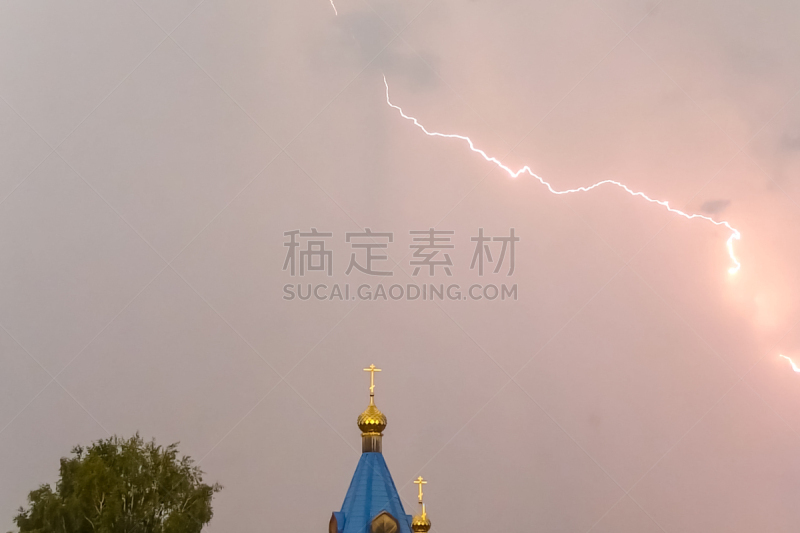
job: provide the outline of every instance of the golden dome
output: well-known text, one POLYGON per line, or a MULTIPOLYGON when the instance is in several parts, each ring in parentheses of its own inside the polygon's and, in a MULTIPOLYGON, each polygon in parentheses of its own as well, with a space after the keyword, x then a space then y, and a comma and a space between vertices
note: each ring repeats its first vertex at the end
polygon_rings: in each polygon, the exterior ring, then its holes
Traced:
POLYGON ((424 533, 429 531, 431 527, 431 523, 427 516, 424 510, 422 515, 418 515, 413 517, 411 527, 413 532, 417 532, 424 533))
POLYGON ((358 426, 361 430, 363 434, 381 434, 386 427, 387 423, 387 417, 376 407, 371 399, 370 404, 366 410, 358 416, 358 426))

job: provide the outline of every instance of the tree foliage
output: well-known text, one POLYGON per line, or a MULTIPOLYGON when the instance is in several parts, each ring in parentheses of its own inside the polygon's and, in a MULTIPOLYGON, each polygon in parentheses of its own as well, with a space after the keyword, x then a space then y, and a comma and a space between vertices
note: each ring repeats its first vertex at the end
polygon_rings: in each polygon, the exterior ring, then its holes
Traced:
POLYGON ((162 448, 153 441, 146 442, 137 434, 126 440, 116 436, 95 442, 87 448, 77 446, 72 451, 72 457, 61 458, 59 479, 54 490, 46 484, 30 492, 28 497, 29 507, 20 509, 14 520, 21 533, 198 533, 213 517, 211 503, 213 495, 221 489, 220 484, 208 485, 202 482, 202 472, 188 456, 178 456, 177 443, 162 448))

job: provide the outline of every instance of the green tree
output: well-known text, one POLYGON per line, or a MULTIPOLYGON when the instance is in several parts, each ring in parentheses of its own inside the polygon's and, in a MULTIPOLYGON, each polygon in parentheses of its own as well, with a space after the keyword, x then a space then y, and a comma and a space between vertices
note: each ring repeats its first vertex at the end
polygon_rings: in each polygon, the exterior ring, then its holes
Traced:
POLYGON ((72 456, 60 460, 60 477, 54 490, 46 483, 28 494, 29 508, 21 508, 14 520, 21 533, 198 533, 213 517, 211 503, 213 495, 221 489, 220 484, 208 485, 202 482, 203 473, 188 456, 178 457, 177 443, 164 447, 156 445, 154 441, 144 442, 138 434, 126 440, 116 436, 95 442, 87 448, 77 446, 72 451, 72 456))

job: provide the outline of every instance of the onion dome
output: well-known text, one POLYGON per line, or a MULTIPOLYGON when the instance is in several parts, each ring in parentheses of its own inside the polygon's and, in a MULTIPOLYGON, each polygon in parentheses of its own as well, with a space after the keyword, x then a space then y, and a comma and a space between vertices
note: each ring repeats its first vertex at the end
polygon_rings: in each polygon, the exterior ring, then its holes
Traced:
POLYGON ((423 504, 423 511, 421 515, 414 516, 412 520, 411 527, 412 531, 416 533, 425 533, 429 531, 431 527, 431 522, 427 517, 423 504))
POLYGON ((381 435, 387 425, 387 417, 374 405, 374 401, 371 399, 370 404, 366 410, 360 414, 357 421, 358 425, 362 432, 362 435, 381 435))
POLYGON ((362 432, 362 452, 366 453, 371 452, 382 453, 382 432, 386 428, 387 422, 386 416, 374 405, 374 374, 382 370, 377 368, 373 364, 363 370, 370 373, 370 403, 367 409, 358 416, 358 426, 362 432))
POLYGON ((418 485, 419 492, 418 495, 419 502, 421 506, 421 514, 413 517, 411 524, 411 528, 413 532, 420 532, 424 533, 428 532, 431 527, 431 522, 427 517, 425 505, 423 501, 423 486, 427 483, 421 475, 413 483, 418 485))

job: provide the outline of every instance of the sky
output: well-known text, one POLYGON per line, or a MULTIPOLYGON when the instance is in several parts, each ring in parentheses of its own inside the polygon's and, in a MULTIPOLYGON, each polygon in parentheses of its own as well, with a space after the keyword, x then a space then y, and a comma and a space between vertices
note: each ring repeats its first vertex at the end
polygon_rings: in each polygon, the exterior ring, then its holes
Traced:
POLYGON ((427 509, 435 532, 511 530, 611 533, 796 531, 800 516, 800 377, 781 354, 800 362, 800 32, 800 5, 786 0, 566 0, 562 2, 479 0, 300 0, 288 2, 236 0, 9 0, 0 4, 0 468, 0 521, 7 530, 29 490, 57 480, 58 460, 74 446, 115 434, 175 442, 224 490, 216 496, 209 531, 321 530, 341 504, 360 453, 356 416, 369 404, 367 365, 376 364, 376 404, 388 417, 383 453, 409 513, 416 512, 416 476, 425 476, 427 509), (612 186, 556 196, 527 174, 513 179, 456 139, 429 137, 387 104, 385 78, 392 102, 431 131, 463 135, 513 169, 527 165, 559 191, 613 179, 683 211, 726 221, 742 234, 734 249, 742 269, 729 275, 728 230, 702 219, 687 220, 612 186), (330 254, 310 263, 299 253, 320 239, 330 254), (513 262, 501 239, 476 248, 480 230, 493 239, 515 237, 513 262), (431 229, 450 248, 416 249, 431 229), (483 275, 470 266, 477 253, 486 260, 483 275), (430 286, 451 291, 430 300, 430 286))

